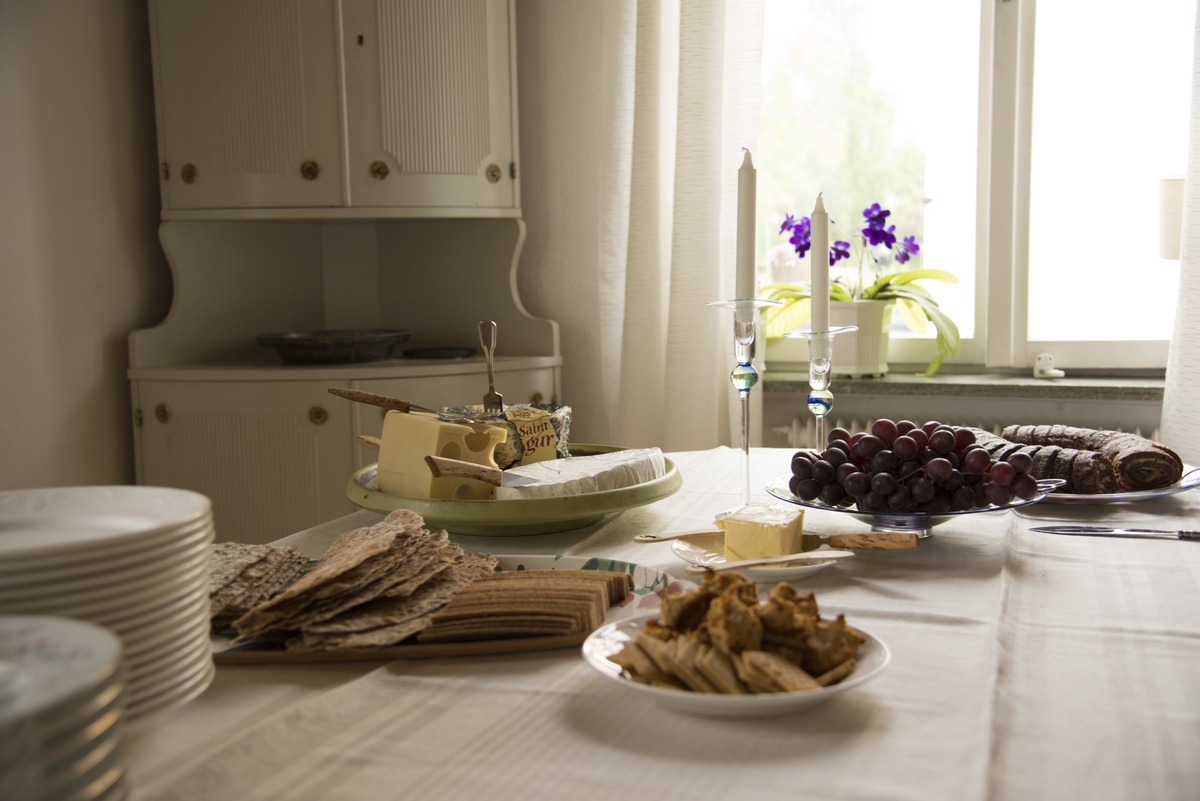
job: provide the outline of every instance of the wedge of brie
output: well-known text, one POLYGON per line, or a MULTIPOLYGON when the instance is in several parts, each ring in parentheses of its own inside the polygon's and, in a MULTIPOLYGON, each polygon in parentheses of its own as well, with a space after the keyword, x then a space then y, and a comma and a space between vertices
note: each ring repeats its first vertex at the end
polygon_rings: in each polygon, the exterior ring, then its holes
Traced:
POLYGON ((660 448, 621 451, 540 462, 511 468, 505 473, 530 480, 521 486, 504 486, 495 488, 496 500, 540 498, 585 494, 629 487, 662 477, 666 472, 664 459, 660 448))
POLYGON ((715 525, 725 531, 725 557, 728 562, 798 553, 802 551, 803 520, 804 510, 800 508, 787 508, 771 505, 751 503, 735 512, 715 521, 715 525))

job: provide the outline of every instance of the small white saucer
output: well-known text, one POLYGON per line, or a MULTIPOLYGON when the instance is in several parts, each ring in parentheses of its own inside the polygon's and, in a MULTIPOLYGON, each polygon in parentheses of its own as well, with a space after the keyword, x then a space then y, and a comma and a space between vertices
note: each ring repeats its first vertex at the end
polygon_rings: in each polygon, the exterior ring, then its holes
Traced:
MULTIPOLYGON (((692 537, 685 540, 675 540, 672 544, 672 551, 687 564, 717 566, 725 563, 724 534, 714 534, 710 536, 692 537)), ((757 583, 774 585, 780 581, 796 581, 816 573, 835 563, 831 560, 819 562, 793 565, 748 568, 741 571, 757 583)))

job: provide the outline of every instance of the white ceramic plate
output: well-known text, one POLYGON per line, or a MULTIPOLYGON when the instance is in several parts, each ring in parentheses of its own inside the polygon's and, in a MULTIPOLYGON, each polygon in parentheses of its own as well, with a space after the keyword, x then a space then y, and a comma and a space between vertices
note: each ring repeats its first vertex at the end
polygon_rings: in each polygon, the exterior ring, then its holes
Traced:
POLYGON ((202 672, 154 696, 138 698, 130 704, 126 714, 127 719, 134 720, 161 710, 182 705, 197 697, 208 687, 215 675, 216 670, 215 665, 210 658, 202 672))
MULTIPOLYGON (((684 540, 677 540, 672 543, 671 550, 683 561, 692 565, 722 565, 726 562, 723 535, 715 534, 707 537, 695 537, 684 540)), ((773 567, 747 568, 740 571, 757 583, 774 585, 780 581, 796 581, 816 573, 835 563, 833 560, 821 562, 773 567)))
POLYGON ((1180 481, 1168 487, 1150 490, 1100 494, 1077 494, 1054 492, 1047 495, 1043 503, 1071 505, 1106 505, 1151 500, 1186 491, 1200 486, 1200 468, 1184 464, 1184 472, 1180 481))
POLYGON ((98 550, 102 552, 111 547, 151 538, 161 532, 180 528, 211 513, 211 502, 203 495, 185 490, 136 486, 112 486, 108 487, 74 487, 0 492, 0 558, 10 565, 17 561, 27 564, 60 556, 98 550))
POLYGON ((829 687, 802 692, 744 695, 713 694, 665 689, 635 682, 623 675, 622 669, 606 657, 620 651, 625 643, 634 639, 651 616, 641 616, 608 624, 595 631, 583 644, 583 654, 587 662, 602 675, 630 692, 640 693, 642 698, 666 708, 692 714, 720 717, 770 717, 797 711, 819 704, 879 676, 890 664, 891 652, 885 643, 857 626, 853 627, 867 639, 856 655, 858 664, 854 672, 841 682, 829 687))

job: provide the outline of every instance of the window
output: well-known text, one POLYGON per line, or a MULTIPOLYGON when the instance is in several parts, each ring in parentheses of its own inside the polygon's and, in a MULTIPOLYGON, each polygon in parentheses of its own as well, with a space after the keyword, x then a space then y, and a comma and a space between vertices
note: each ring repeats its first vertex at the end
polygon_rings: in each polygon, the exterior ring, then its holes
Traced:
MULTIPOLYGON (((1065 367, 1164 367, 1178 278, 1178 263, 1158 258, 1159 181, 1185 170, 1196 0, 1151 0, 1133 7, 1110 0, 983 0, 978 4, 961 0, 767 0, 759 154, 760 275, 763 281, 807 280, 807 263, 789 259, 779 228, 785 214, 807 216, 817 192, 823 190, 838 233, 861 228, 861 210, 874 201, 891 208, 898 234, 915 234, 922 247, 919 266, 950 271, 960 284, 926 284, 960 329, 964 341, 955 362, 1030 368, 1037 354, 1048 351, 1065 367)), ((933 356, 932 334, 913 336, 897 322, 893 327, 891 361, 921 363, 933 356)))

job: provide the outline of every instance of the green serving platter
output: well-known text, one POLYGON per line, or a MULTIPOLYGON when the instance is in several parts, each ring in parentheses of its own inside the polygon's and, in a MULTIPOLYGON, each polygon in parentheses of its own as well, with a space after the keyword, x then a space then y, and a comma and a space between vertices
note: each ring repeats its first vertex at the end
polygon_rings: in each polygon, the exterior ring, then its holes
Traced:
MULTIPOLYGON (((601 520, 607 515, 656 502, 672 495, 683 485, 682 477, 673 461, 664 457, 666 472, 662 477, 632 487, 580 495, 547 498, 479 501, 411 498, 388 494, 378 490, 375 483, 377 464, 371 464, 352 474, 347 487, 347 498, 365 510, 386 514, 401 508, 409 509, 421 515, 430 527, 445 529, 450 533, 477 536, 521 536, 553 533, 585 527, 601 520)), ((625 450, 619 447, 585 444, 570 445, 571 455, 580 456, 625 450)))

